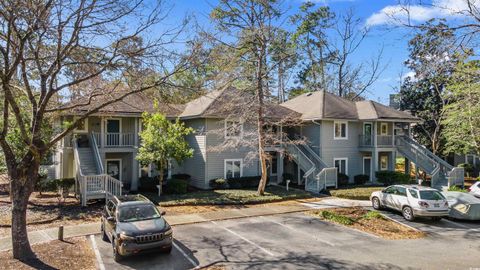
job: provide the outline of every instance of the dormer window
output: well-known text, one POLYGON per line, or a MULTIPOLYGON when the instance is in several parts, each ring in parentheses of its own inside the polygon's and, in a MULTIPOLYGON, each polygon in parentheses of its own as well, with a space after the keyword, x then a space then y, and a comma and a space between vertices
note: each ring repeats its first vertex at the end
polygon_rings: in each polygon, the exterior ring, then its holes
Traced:
POLYGON ((238 120, 225 120, 225 138, 240 138, 242 137, 243 129, 243 124, 238 120))
POLYGON ((344 121, 335 121, 334 124, 334 139, 337 140, 346 140, 348 137, 348 122, 344 121))

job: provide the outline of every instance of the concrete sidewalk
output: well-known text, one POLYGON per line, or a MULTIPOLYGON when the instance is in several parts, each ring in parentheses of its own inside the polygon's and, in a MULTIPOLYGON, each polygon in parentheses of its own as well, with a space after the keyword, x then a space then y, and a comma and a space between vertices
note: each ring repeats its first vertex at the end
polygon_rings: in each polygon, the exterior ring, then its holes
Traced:
MULTIPOLYGON (((274 205, 266 207, 255 207, 240 209, 223 210, 219 211, 201 213, 170 216, 166 215, 165 218, 171 226, 222 220, 260 216, 281 214, 305 211, 312 209, 305 205, 299 204, 297 205, 274 205)), ((95 223, 91 223, 64 227, 64 238, 74 237, 100 233, 100 222, 95 223)), ((35 244, 47 242, 57 239, 58 232, 58 228, 51 228, 43 230, 28 232, 30 243, 35 244)), ((0 251, 11 249, 11 236, 0 238, 0 251)))

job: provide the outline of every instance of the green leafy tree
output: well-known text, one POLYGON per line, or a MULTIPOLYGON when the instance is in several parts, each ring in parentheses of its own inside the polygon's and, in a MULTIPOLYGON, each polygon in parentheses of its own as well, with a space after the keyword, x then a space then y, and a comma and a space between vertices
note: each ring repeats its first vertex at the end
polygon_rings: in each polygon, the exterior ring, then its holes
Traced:
POLYGON ((445 142, 443 134, 444 123, 443 125, 445 108, 449 102, 444 95, 446 86, 451 79, 452 73, 458 63, 464 59, 468 53, 462 52, 461 53, 456 50, 454 32, 442 21, 438 22, 431 20, 419 28, 420 30, 409 42, 409 48, 410 54, 406 64, 414 73, 414 77, 407 77, 403 83, 400 90, 400 106, 402 110, 408 110, 414 115, 424 120, 413 127, 413 135, 420 143, 425 145, 432 150, 433 153, 443 153, 445 142))
POLYGON ((141 143, 137 157, 142 165, 155 164, 159 172, 159 195, 160 195, 163 182, 163 171, 167 168, 169 160, 173 159, 180 163, 185 159, 193 156, 193 151, 190 147, 184 137, 194 132, 192 128, 188 128, 178 119, 173 123, 160 113, 149 113, 145 112, 142 116, 144 127, 141 133, 140 131, 141 143))
POLYGON ((446 151, 453 153, 480 153, 480 61, 471 61, 467 63, 459 63, 453 74, 451 82, 447 85, 446 98, 451 102, 445 107, 444 122, 444 135, 446 139, 446 151))

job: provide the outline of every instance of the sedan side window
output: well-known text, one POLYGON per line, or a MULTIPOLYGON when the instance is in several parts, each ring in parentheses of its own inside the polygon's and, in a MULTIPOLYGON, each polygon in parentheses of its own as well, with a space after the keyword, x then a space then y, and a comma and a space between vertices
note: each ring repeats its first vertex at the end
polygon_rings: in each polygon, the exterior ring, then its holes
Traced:
POLYGON ((408 192, 409 190, 410 195, 414 198, 418 199, 418 194, 416 190, 409 189, 408 192))
POLYGON ((406 192, 406 188, 404 187, 397 187, 397 192, 394 194, 401 196, 407 196, 406 192))
POLYGON ((395 194, 397 189, 395 188, 397 187, 387 187, 389 188, 385 189, 385 193, 390 194, 395 194))

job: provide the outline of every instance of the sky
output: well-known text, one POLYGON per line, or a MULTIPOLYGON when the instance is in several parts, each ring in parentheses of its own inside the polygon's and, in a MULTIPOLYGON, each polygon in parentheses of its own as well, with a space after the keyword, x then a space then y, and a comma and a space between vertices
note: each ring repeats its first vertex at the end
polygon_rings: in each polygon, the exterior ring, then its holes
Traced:
MULTIPOLYGON (((400 83, 400 78, 411 75, 411 71, 406 68, 404 63, 408 56, 408 40, 414 35, 410 30, 399 26, 392 22, 390 14, 394 14, 400 20, 404 20, 406 16, 398 5, 398 0, 313 0, 316 5, 326 5, 336 13, 342 13, 351 8, 354 10, 356 16, 362 19, 365 25, 371 29, 369 34, 351 60, 355 63, 361 63, 370 59, 383 49, 381 66, 385 68, 376 83, 371 86, 365 97, 388 105, 389 95, 396 92, 400 83)), ((210 10, 217 4, 216 0, 178 0, 173 2, 170 16, 174 21, 187 15, 193 15, 201 26, 207 29, 212 26, 208 18, 210 10)), ((420 23, 434 17, 444 17, 449 18, 461 16, 450 11, 462 8, 464 4, 462 0, 432 0, 433 6, 411 6, 410 20, 416 23, 420 23)), ((284 0, 284 6, 288 10, 286 15, 295 13, 303 2, 302 0, 284 0)))

